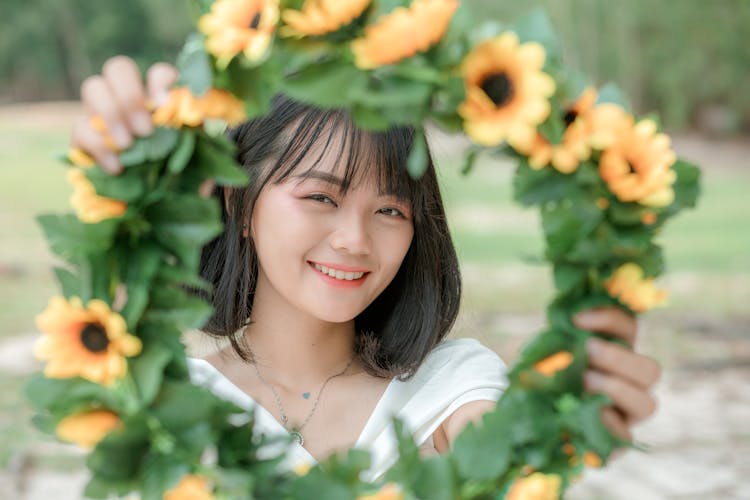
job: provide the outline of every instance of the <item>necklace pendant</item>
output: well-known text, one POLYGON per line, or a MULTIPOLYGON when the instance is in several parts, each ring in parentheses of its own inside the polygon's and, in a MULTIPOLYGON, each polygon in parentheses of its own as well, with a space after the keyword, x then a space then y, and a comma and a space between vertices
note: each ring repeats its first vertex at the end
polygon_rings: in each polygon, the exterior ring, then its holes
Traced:
POLYGON ((304 444, 304 439, 301 433, 297 430, 292 430, 291 429, 290 434, 300 446, 304 444))

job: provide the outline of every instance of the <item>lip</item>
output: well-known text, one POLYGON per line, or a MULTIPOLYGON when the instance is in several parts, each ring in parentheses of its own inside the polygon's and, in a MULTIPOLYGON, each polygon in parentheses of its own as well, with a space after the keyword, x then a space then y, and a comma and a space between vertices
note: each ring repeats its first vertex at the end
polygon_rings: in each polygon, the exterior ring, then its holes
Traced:
POLYGON ((326 267, 330 269, 340 270, 344 272, 361 272, 368 273, 369 271, 368 269, 358 268, 337 264, 325 262, 319 262, 307 261, 312 265, 317 264, 326 267))
MULTIPOLYGON (((363 276, 357 279, 351 280, 340 280, 323 273, 314 267, 314 262, 308 262, 310 268, 325 282, 329 285, 339 288, 347 288, 347 289, 360 287, 370 274, 368 271, 345 271, 348 272, 366 272, 363 276)), ((340 266, 336 267, 330 266, 331 268, 344 271, 344 267, 340 266)), ((316 263, 323 266, 330 267, 322 263, 316 263)))

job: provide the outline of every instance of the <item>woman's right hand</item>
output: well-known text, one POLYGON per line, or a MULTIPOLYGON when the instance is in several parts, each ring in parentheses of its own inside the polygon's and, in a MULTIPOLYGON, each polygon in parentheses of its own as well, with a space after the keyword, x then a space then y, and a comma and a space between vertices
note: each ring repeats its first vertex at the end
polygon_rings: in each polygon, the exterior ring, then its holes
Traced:
POLYGON ((135 136, 142 137, 150 135, 154 131, 149 104, 157 106, 165 101, 170 87, 176 82, 179 73, 175 67, 166 63, 156 63, 147 70, 145 86, 139 69, 133 60, 125 56, 117 56, 105 61, 101 75, 94 75, 85 79, 81 86, 81 97, 84 107, 84 114, 74 124, 71 141, 72 147, 81 149, 90 155, 105 171, 115 174, 122 172, 122 166, 118 159, 118 153, 131 145, 135 136))

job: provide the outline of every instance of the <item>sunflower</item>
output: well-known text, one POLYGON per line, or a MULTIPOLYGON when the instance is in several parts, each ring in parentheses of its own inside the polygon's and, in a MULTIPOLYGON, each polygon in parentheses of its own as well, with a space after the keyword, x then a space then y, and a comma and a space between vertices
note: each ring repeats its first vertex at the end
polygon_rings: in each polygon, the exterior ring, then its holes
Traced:
POLYGON ((214 498, 209 486, 208 481, 204 476, 189 474, 184 476, 176 486, 164 493, 163 500, 211 500, 214 498))
POLYGON ((595 89, 588 87, 573 104, 566 109, 563 118, 566 127, 560 144, 552 144, 541 134, 537 132, 534 140, 529 149, 521 152, 529 157, 529 165, 534 169, 538 170, 550 164, 561 173, 573 173, 578 167, 581 162, 586 160, 591 156, 590 136, 589 129, 586 122, 586 117, 596 101, 597 93, 595 89))
POLYGON ((516 479, 507 494, 506 500, 558 500, 560 493, 561 479, 559 475, 551 474, 545 474, 537 472, 525 477, 516 479))
POLYGON ((107 410, 92 410, 75 414, 69 416, 60 421, 56 427, 56 433, 59 438, 65 441, 74 443, 84 448, 92 448, 108 434, 113 430, 121 425, 120 417, 114 412, 107 410))
POLYGON ((566 351, 560 351, 534 364, 533 369, 539 373, 547 377, 551 377, 556 373, 568 367, 573 362, 573 357, 571 353, 566 351))
POLYGON ((77 217, 83 222, 88 223, 97 223, 103 220, 123 215, 127 209, 127 204, 121 201, 108 198, 97 195, 93 184, 89 181, 81 170, 77 169, 70 169, 67 174, 67 179, 74 189, 70 202, 76 212, 77 217))
POLYGON ((83 150, 79 148, 71 147, 68 152, 67 159, 74 165, 83 168, 87 168, 95 166, 95 160, 83 150))
POLYGON ((401 500, 405 499, 402 487, 396 483, 391 482, 386 484, 379 490, 372 494, 357 497, 357 500, 401 500))
POLYGON ((537 135, 536 127, 546 119, 550 112, 549 97, 555 93, 555 81, 542 70, 545 59, 544 49, 539 43, 531 42, 520 44, 517 35, 511 32, 506 32, 498 37, 481 43, 468 54, 461 66, 466 89, 466 100, 458 107, 458 113, 464 120, 464 129, 471 139, 481 145, 496 146, 505 141, 520 151, 529 151, 537 135))
POLYGON ((209 13, 202 16, 198 22, 199 30, 206 35, 206 49, 217 58, 217 63, 220 68, 225 68, 234 57, 241 53, 250 61, 258 62, 264 58, 268 51, 279 17, 279 0, 216 0, 212 5, 209 13))
POLYGON ((196 127, 202 125, 206 119, 212 118, 224 120, 231 125, 236 125, 243 121, 246 117, 243 103, 228 91, 212 88, 207 91, 202 97, 195 97, 187 87, 179 87, 171 90, 165 103, 154 111, 153 120, 156 125, 176 128, 185 127, 196 127))
POLYGON ((599 173, 610 189, 621 202, 637 202, 648 207, 663 207, 671 204, 674 199, 674 192, 672 186, 676 179, 676 174, 672 167, 676 160, 676 156, 670 145, 670 138, 664 134, 657 133, 657 124, 651 120, 644 120, 615 135, 613 142, 602 153, 599 163, 599 173))
POLYGON ((616 298, 635 312, 644 312, 655 307, 662 305, 666 300, 667 296, 667 292, 663 290, 658 290, 655 286, 652 278, 644 278, 644 273, 642 268, 634 263, 626 263, 619 267, 605 283, 605 287, 609 295, 616 298))
POLYGON ((397 7, 391 12, 379 18, 376 23, 365 28, 364 36, 352 42, 351 49, 355 56, 355 65, 361 69, 372 69, 382 66, 396 63, 421 51, 425 51, 442 38, 456 9, 460 6, 458 0, 414 0, 409 7, 397 7))
POLYGON ((79 298, 75 297, 68 301, 58 296, 51 299, 46 310, 36 317, 36 325, 44 334, 35 344, 35 355, 40 360, 49 361, 44 370, 44 375, 50 378, 67 378, 79 376, 99 384, 110 385, 124 376, 127 372, 127 364, 125 358, 135 356, 141 352, 142 346, 140 339, 128 333, 125 321, 120 315, 112 311, 106 303, 98 299, 90 300, 85 308, 79 298))
POLYGON ((598 468, 602 466, 602 461, 600 457, 595 453, 591 451, 586 451, 583 455, 582 459, 583 459, 584 464, 590 467, 594 468, 598 468))
POLYGON ((284 36, 288 36, 300 38, 307 36, 319 36, 334 32, 361 16, 370 4, 372 0, 350 0, 346 1, 336 0, 306 0, 301 10, 286 9, 280 14, 285 26, 280 27, 280 33, 284 36))

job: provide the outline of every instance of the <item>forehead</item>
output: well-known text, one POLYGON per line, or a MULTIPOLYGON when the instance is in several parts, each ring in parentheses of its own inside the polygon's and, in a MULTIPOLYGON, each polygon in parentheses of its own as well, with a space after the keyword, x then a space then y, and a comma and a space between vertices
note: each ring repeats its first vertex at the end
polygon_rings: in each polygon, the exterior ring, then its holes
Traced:
POLYGON ((373 187, 381 195, 392 195, 402 199, 410 199, 409 179, 405 167, 405 157, 396 144, 390 144, 386 137, 358 129, 349 120, 339 119, 317 123, 314 127, 304 123, 291 127, 287 152, 280 160, 287 167, 280 170, 276 181, 316 179, 336 184, 342 192, 360 186, 373 187))

